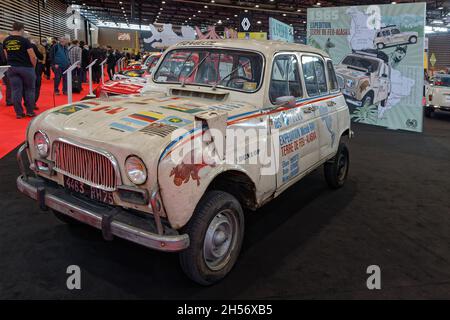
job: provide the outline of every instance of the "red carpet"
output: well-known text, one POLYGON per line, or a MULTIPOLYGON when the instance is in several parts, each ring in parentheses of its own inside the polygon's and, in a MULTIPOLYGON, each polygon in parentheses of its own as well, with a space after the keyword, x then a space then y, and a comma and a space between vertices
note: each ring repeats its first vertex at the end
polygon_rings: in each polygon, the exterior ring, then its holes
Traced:
MULTIPOLYGON (((1 85, 3 97, 0 103, 0 125, 1 131, 0 154, 0 158, 1 158, 18 146, 25 138, 25 134, 27 125, 31 118, 16 119, 16 117, 13 106, 7 107, 5 99, 6 94, 4 85, 1 85)), ((42 84, 40 97, 36 105, 40 108, 35 112, 38 114, 55 106, 67 104, 67 96, 62 95, 53 97, 53 80, 42 79, 42 84)), ((89 88, 88 84, 83 84, 83 91, 79 94, 73 94, 73 101, 75 102, 80 100, 89 93, 89 88)))

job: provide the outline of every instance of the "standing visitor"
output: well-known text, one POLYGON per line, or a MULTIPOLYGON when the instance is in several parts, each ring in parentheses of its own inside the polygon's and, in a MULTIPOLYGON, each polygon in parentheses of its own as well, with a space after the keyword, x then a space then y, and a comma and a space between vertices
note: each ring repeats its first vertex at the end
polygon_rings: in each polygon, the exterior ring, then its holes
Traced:
POLYGON ((64 72, 70 65, 67 46, 67 40, 65 37, 61 37, 59 43, 56 43, 52 48, 50 53, 51 55, 51 66, 55 76, 54 81, 54 91, 56 95, 60 95, 59 86, 62 78, 63 86, 62 84, 63 90, 63 94, 67 96, 67 78, 64 72))
POLYGON ((110 45, 109 47, 108 45, 107 62, 107 72, 110 80, 112 80, 115 72, 115 67, 117 59, 115 52, 110 45))
POLYGON ((41 44, 45 49, 46 55, 45 55, 44 74, 47 80, 50 80, 51 67, 50 54, 50 49, 51 47, 46 38, 42 38, 41 43, 41 44))
POLYGON ((101 71, 100 64, 103 60, 103 53, 101 49, 99 48, 97 44, 96 43, 90 53, 90 63, 91 63, 95 60, 97 60, 95 64, 92 67, 92 78, 93 83, 97 83, 96 84, 100 83, 101 71))
MULTIPOLYGON (((7 72, 4 75, 3 79, 1 79, 3 84, 6 88, 6 94, 5 101, 7 106, 13 106, 11 87, 9 83, 7 72)), ((0 66, 2 66, 7 65, 7 61, 6 56, 4 51, 3 42, 7 35, 2 33, 1 35, 0 33, 0 66)))
POLYGON ((84 41, 80 41, 80 48, 82 49, 81 68, 81 79, 82 83, 86 83, 88 81, 87 80, 86 73, 87 75, 86 67, 88 66, 89 62, 89 48, 85 43, 84 41))
MULTIPOLYGON (((38 100, 40 95, 40 91, 42 80, 42 74, 44 70, 45 65, 46 53, 45 48, 40 44, 38 39, 36 38, 31 38, 30 42, 31 42, 34 51, 37 58, 37 61, 35 69, 36 76, 35 89, 35 104, 38 100)), ((36 105, 35 106, 35 110, 37 110, 38 109, 36 105)))
POLYGON ((69 57, 70 63, 71 65, 77 62, 80 62, 77 67, 73 71, 73 73, 72 73, 74 77, 77 77, 77 79, 81 79, 81 75, 80 71, 81 71, 82 50, 79 46, 79 42, 77 39, 73 40, 69 48, 68 47, 69 57))
POLYGON ((16 112, 16 118, 20 119, 24 117, 22 102, 22 98, 24 98, 26 110, 26 115, 30 117, 34 117, 35 97, 35 78, 36 80, 35 68, 37 61, 35 53, 29 40, 23 37, 24 33, 24 23, 14 22, 12 28, 10 35, 3 42, 7 63, 12 67, 7 71, 11 86, 15 112, 16 112))

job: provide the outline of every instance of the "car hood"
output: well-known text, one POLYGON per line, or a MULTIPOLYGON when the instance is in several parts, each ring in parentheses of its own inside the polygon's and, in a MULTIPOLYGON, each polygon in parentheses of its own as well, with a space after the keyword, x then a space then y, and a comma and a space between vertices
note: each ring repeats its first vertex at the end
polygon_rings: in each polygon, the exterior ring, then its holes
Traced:
POLYGON ((349 68, 345 65, 340 65, 336 66, 336 73, 337 73, 346 79, 350 79, 355 81, 357 82, 363 79, 365 79, 369 78, 364 71, 357 70, 355 69, 349 68))

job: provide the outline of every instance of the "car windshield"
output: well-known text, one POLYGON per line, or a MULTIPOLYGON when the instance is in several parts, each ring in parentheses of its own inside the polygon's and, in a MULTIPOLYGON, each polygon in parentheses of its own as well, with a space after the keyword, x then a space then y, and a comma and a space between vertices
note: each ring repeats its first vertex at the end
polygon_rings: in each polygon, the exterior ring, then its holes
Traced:
POLYGON ((371 59, 357 56, 350 55, 346 57, 345 57, 341 64, 344 64, 353 67, 357 68, 361 68, 365 69, 370 72, 374 72, 374 71, 378 70, 379 64, 380 63, 376 60, 371 59))
POLYGON ((157 71, 154 77, 155 82, 160 83, 173 83, 190 84, 210 86, 214 88, 219 87, 249 92, 254 92, 260 87, 262 80, 263 57, 257 53, 237 50, 225 49, 215 49, 191 48, 189 49, 176 49, 171 51, 166 54, 157 71))
POLYGON ((437 86, 441 86, 450 87, 450 76, 446 76, 448 77, 436 77, 434 80, 434 84, 437 86))

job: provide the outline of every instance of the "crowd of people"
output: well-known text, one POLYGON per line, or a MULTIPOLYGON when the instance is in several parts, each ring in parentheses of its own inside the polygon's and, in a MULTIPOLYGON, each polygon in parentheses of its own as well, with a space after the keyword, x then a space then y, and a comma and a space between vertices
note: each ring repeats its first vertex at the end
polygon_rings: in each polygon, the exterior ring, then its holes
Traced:
POLYGON ((109 46, 87 45, 84 41, 70 40, 64 37, 52 39, 50 43, 46 38, 41 39, 31 36, 25 32, 23 23, 15 22, 9 35, 0 35, 0 65, 10 65, 2 80, 6 88, 6 106, 13 106, 18 119, 35 116, 36 104, 40 95, 41 82, 44 75, 49 81, 53 72, 54 78, 54 95, 61 95, 60 87, 62 87, 62 94, 67 95, 67 76, 64 72, 73 64, 79 62, 78 66, 72 71, 72 79, 78 83, 86 83, 88 78, 86 68, 91 63, 96 60, 96 62, 92 67, 92 82, 99 85, 101 78, 101 68, 100 63, 106 59, 106 67, 109 78, 113 79, 116 65, 118 60, 125 56, 128 60, 132 59, 131 53, 122 53, 109 46))

